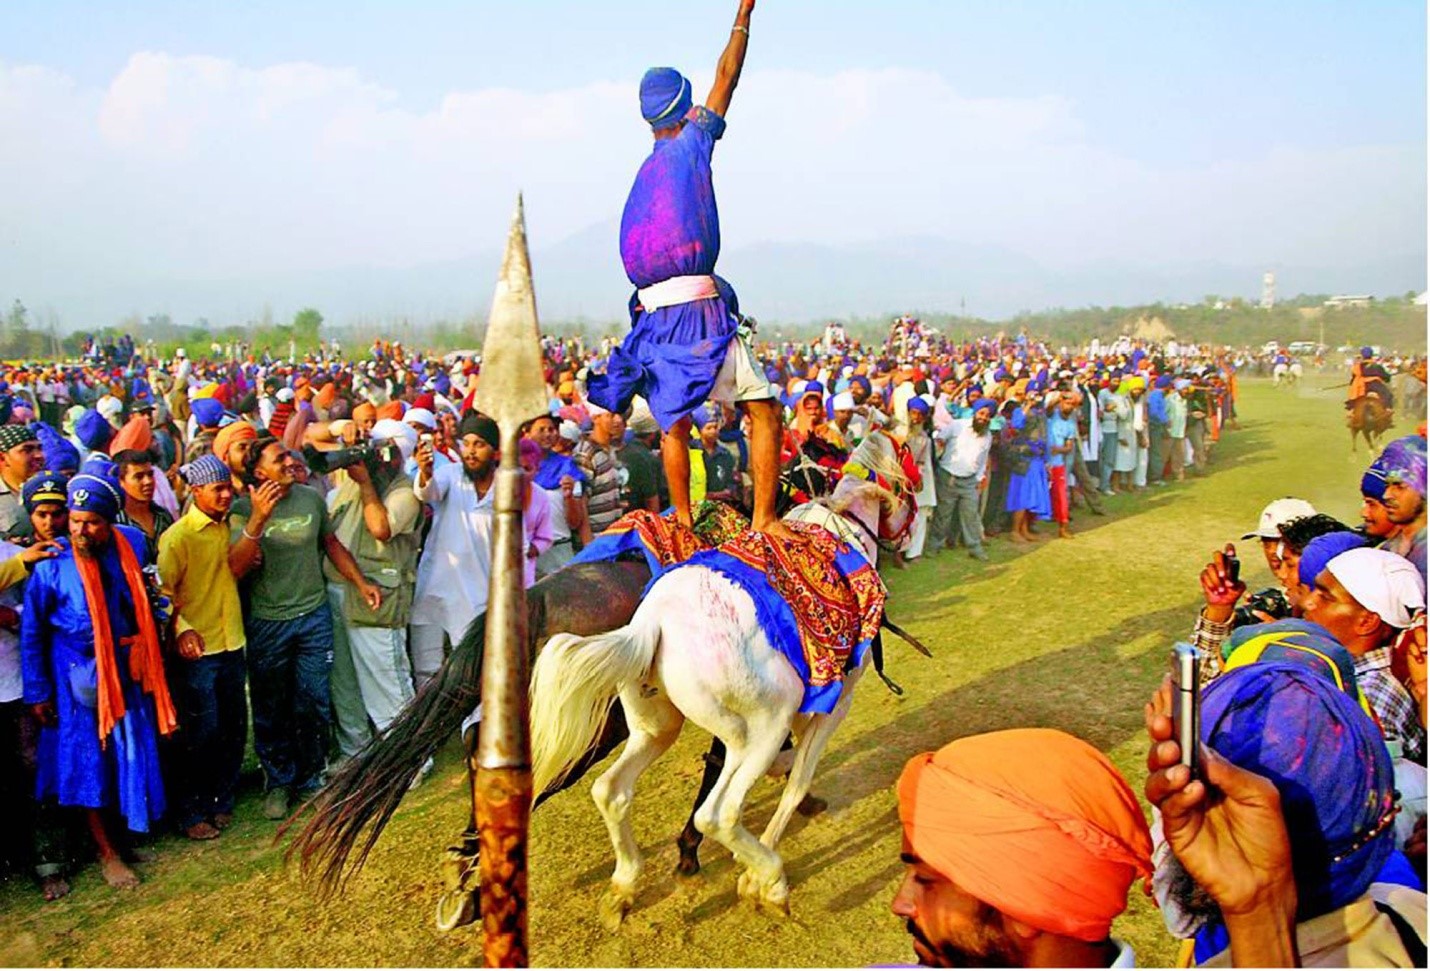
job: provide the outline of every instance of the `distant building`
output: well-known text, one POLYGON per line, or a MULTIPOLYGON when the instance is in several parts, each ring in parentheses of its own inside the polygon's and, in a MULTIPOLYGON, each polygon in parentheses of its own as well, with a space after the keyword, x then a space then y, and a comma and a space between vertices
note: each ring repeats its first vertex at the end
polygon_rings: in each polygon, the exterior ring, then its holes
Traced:
POLYGON ((1324 301, 1324 307, 1333 308, 1363 307, 1371 305, 1374 299, 1372 295, 1335 295, 1324 301))
POLYGON ((1276 289, 1275 274, 1271 271, 1267 271, 1263 277, 1263 285, 1260 306, 1262 310, 1270 310, 1274 308, 1276 297, 1276 289))

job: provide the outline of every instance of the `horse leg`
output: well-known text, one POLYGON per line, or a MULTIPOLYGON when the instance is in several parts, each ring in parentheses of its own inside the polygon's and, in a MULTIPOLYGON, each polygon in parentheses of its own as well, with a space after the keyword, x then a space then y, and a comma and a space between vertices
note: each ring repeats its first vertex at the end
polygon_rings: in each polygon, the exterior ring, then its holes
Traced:
POLYGON ((779 752, 787 719, 757 717, 749 719, 745 746, 731 746, 727 758, 728 784, 714 793, 715 806, 702 806, 696 825, 728 847, 738 862, 746 868, 738 882, 739 894, 784 914, 789 914, 788 889, 782 860, 777 852, 764 845, 744 827, 742 820, 746 800, 751 789, 765 773, 779 752))
POLYGON ((605 822, 616 853, 616 865, 609 890, 601 902, 599 912, 603 924, 612 932, 617 931, 633 903, 642 860, 629 818, 635 783, 641 774, 676 741, 685 718, 662 693, 643 697, 644 685, 622 690, 621 697, 631 734, 622 752, 610 769, 593 783, 592 797, 605 822))
POLYGON ((714 789, 726 761, 726 750, 722 740, 713 736, 710 749, 704 757, 705 766, 700 787, 689 817, 677 841, 680 858, 677 864, 677 873, 682 876, 694 876, 700 869, 698 853, 703 837, 695 822, 696 812, 714 789))
POLYGON ((765 847, 775 849, 794 813, 799 809, 809 792, 816 767, 830 738, 848 714, 855 685, 868 663, 852 671, 846 676, 839 700, 832 713, 813 717, 809 730, 801 735, 794 765, 779 804, 760 840, 765 847))

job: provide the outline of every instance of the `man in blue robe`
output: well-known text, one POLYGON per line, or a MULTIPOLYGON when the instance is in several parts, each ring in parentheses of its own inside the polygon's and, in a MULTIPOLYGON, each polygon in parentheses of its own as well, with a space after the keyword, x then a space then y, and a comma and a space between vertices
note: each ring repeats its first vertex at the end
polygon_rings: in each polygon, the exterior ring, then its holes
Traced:
POLYGON ((752 422, 750 462, 754 488, 753 528, 791 538, 776 516, 782 405, 754 356, 749 323, 740 315, 737 298, 729 283, 713 273, 720 249, 719 221, 710 166, 715 142, 724 134, 726 114, 745 59, 754 0, 742 0, 730 38, 718 64, 714 83, 704 105, 691 107, 691 82, 672 68, 651 68, 642 79, 640 93, 642 115, 652 128, 655 144, 634 181, 621 221, 621 255, 628 277, 637 289, 631 300, 632 332, 612 354, 605 374, 591 377, 588 398, 600 408, 623 413, 637 393, 645 398, 665 434, 660 449, 673 504, 680 522, 691 526, 690 477, 691 413, 708 400, 744 404, 752 422))
POLYGON ((140 880, 121 857, 112 827, 116 817, 131 831, 146 832, 165 809, 156 735, 173 730, 174 720, 158 650, 151 608, 138 566, 145 540, 138 530, 113 524, 123 500, 116 481, 83 471, 67 485, 70 547, 54 558, 36 563, 26 586, 20 644, 24 697, 41 725, 36 796, 83 809, 105 880, 118 889, 136 887, 140 880), (100 594, 92 603, 86 586, 100 594))

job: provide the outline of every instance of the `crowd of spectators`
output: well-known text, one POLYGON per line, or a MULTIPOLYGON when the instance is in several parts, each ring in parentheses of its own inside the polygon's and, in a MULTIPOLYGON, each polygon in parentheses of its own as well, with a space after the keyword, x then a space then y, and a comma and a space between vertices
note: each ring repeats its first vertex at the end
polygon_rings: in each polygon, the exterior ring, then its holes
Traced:
MULTIPOLYGON (((377 341, 360 360, 154 357, 127 344, 98 347, 83 363, 10 368, 0 389, 0 728, 5 760, 6 859, 33 868, 48 899, 64 895, 81 831, 87 833, 108 883, 134 886, 132 839, 166 821, 192 840, 215 840, 232 821, 249 730, 263 778, 262 815, 282 820, 340 763, 385 729, 487 606, 497 426, 470 406, 481 361, 472 355, 445 359, 377 341)), ((1207 654, 1207 707, 1228 714, 1203 719, 1209 774, 1192 783, 1173 766, 1160 700, 1149 708, 1149 797, 1164 813, 1155 841, 1118 794, 1117 838, 1094 875, 1151 872, 1143 860, 1179 861, 1186 874, 1158 885, 1202 957, 1243 944, 1227 911, 1248 903, 1202 870, 1198 832, 1225 831, 1241 784, 1265 797, 1264 776, 1281 788, 1291 846, 1308 839, 1333 864, 1394 839, 1396 848, 1357 870, 1377 880, 1407 845, 1424 865, 1424 438, 1395 441, 1366 473, 1364 527, 1354 531, 1292 499, 1274 502, 1253 532, 1283 588, 1249 598, 1220 550, 1201 577, 1207 603, 1192 638, 1207 654), (1324 746, 1315 786, 1296 782, 1277 740, 1334 733, 1315 719, 1357 721, 1352 736, 1324 746), (1332 829, 1301 830, 1339 809, 1315 803, 1322 789, 1343 798, 1364 782, 1360 808, 1381 807, 1366 826, 1346 808, 1332 829), (1242 717, 1297 716, 1247 742, 1242 717)), ((1206 474, 1236 421, 1237 375, 1249 351, 1126 340, 1067 349, 1021 336, 953 342, 902 318, 886 344, 865 348, 837 333, 807 345, 765 346, 759 362, 784 395, 784 498, 794 503, 826 489, 865 436, 889 435, 918 489, 919 512, 908 543, 889 544, 895 567, 957 547, 981 561, 994 541, 1022 545, 1073 535, 1073 514, 1104 515, 1102 500, 1206 474)), ((1105 759, 1071 739, 1018 739, 956 743, 907 772, 899 790, 914 880, 897 902, 927 961, 962 953, 922 901, 943 878, 978 900, 984 922, 1001 921, 1000 958, 1029 962, 1028 932, 1091 942, 1115 960, 1105 929, 1116 911, 1077 922, 1065 897, 1089 875, 1032 843, 1026 869, 1058 871, 1013 900, 969 877, 965 859, 986 854, 994 871, 1013 851, 969 832, 977 817, 944 812, 949 772, 961 787, 1017 788, 1016 766, 1035 772, 1040 794, 1064 772, 1082 788, 1125 786, 1105 759), (1003 742, 1039 749, 1039 759, 998 755, 1003 742), (1033 920, 1039 907, 1065 911, 1051 926, 1033 920), (1012 774, 1000 783, 978 777, 995 768, 1012 774)), ((525 584, 553 572, 625 512, 670 508, 661 428, 639 400, 624 414, 598 408, 584 393, 609 348, 545 338, 550 410, 527 425, 519 459, 527 472, 525 584)), ((709 404, 695 411, 689 441, 692 502, 749 500, 747 429, 735 409, 709 404)), ((1366 894, 1314 885, 1301 855, 1257 905, 1296 899, 1295 929, 1366 894)), ((1107 911, 1119 893, 1091 892, 1107 911)))

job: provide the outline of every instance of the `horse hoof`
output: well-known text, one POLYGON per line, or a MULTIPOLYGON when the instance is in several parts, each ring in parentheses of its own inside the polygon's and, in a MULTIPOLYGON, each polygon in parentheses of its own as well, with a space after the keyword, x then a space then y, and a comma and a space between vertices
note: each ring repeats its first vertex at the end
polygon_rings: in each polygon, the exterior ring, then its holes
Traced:
POLYGON ((627 893, 614 890, 608 891, 603 897, 599 905, 598 910, 600 921, 607 931, 614 933, 619 932, 626 916, 632 907, 633 897, 627 893))
POLYGON ((477 895, 462 891, 444 893, 439 897, 436 908, 435 920, 438 931, 446 933, 475 922, 479 911, 477 895))
POLYGON ((693 854, 688 856, 682 854, 676 865, 676 872, 678 876, 685 877, 692 877, 696 875, 700 872, 700 864, 697 856, 693 854))
POLYGON ((782 879, 776 886, 767 889, 762 895, 759 901, 759 909, 768 915, 777 918, 788 918, 792 915, 788 888, 782 879))
POLYGON ((797 807, 797 812, 802 816, 809 818, 822 814, 828 809, 828 801, 812 794, 806 794, 797 807))

